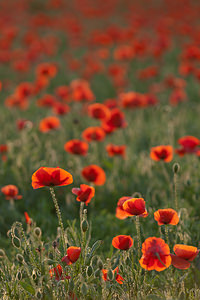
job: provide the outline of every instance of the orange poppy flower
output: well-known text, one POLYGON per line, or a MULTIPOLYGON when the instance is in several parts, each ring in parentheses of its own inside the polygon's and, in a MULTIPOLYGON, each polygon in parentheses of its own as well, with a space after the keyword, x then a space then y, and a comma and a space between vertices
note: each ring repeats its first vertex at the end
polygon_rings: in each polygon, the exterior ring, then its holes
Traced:
POLYGON ((92 101, 96 98, 91 90, 88 82, 84 80, 80 79, 76 79, 71 82, 70 87, 72 91, 72 92, 71 96, 74 101, 92 101))
POLYGON ((172 265, 176 268, 181 269, 188 269, 190 266, 190 262, 194 260, 198 254, 199 252, 199 251, 196 247, 185 245, 180 244, 176 244, 173 249, 175 253, 175 255, 171 254, 172 261, 172 265))
POLYGON ((84 156, 85 155, 88 153, 88 147, 89 149, 88 143, 85 142, 77 139, 72 139, 74 140, 71 140, 66 143, 65 143, 64 147, 65 151, 71 153, 71 154, 82 155, 84 156))
POLYGON ((126 145, 121 145, 121 146, 110 144, 109 143, 106 147, 106 150, 108 154, 110 157, 114 156, 119 155, 123 157, 125 157, 126 145))
POLYGON ((7 98, 6 98, 5 102, 5 106, 10 108, 14 107, 18 108, 22 110, 26 110, 28 108, 29 104, 28 99, 26 98, 20 98, 16 95, 13 95, 11 96, 7 98))
MULTIPOLYGON (((115 280, 120 284, 123 284, 124 279, 123 279, 121 275, 119 275, 118 270, 119 272, 119 268, 117 267, 113 270, 112 271, 114 275, 115 280)), ((102 269, 103 276, 102 277, 104 281, 109 281, 107 278, 107 276, 108 270, 106 269, 102 269)))
POLYGON ((32 175, 32 186, 35 190, 36 189, 47 186, 49 187, 56 186, 63 186, 71 184, 73 182, 73 178, 71 174, 64 170, 58 167, 57 168, 41 167, 32 175))
POLYGON ((169 267, 171 264, 171 259, 169 246, 167 245, 163 239, 154 237, 148 237, 142 245, 142 252, 143 254, 139 262, 142 268, 143 268, 150 271, 151 270, 162 271, 169 267))
POLYGON ((89 142, 94 141, 101 141, 105 138, 105 134, 104 130, 100 127, 89 127, 87 128, 83 131, 82 136, 85 140, 89 142))
POLYGON ((164 225, 168 224, 173 225, 177 225, 179 221, 179 218, 177 212, 173 209, 169 208, 167 209, 161 209, 157 210, 154 214, 154 218, 158 223, 158 225, 164 225))
POLYGON ((14 185, 7 185, 1 188, 1 192, 6 196, 6 200, 7 200, 16 199, 14 200, 22 199, 22 196, 17 194, 19 193, 19 192, 17 187, 14 185))
POLYGON ((117 218, 122 220, 128 217, 128 215, 126 211, 124 211, 123 206, 124 202, 129 199, 133 199, 130 197, 124 196, 126 197, 121 197, 118 201, 116 211, 116 216, 117 218))
POLYGON ((158 161, 163 160, 165 162, 170 162, 173 158, 173 147, 169 145, 165 146, 163 145, 162 145, 155 147, 151 148, 150 156, 152 160, 158 161))
POLYGON ((57 266, 49 270, 50 277, 53 278, 54 274, 55 276, 55 280, 57 281, 66 279, 70 279, 72 277, 68 276, 63 276, 63 272, 62 268, 60 264, 57 265, 57 266))
POLYGON ((80 202, 84 202, 87 206, 88 204, 94 196, 95 195, 95 191, 94 187, 89 186, 84 184, 82 184, 81 183, 80 188, 73 188, 72 191, 73 194, 77 195, 77 196, 76 200, 80 202))
POLYGON ((115 237, 114 237, 112 241, 112 245, 117 249, 123 250, 127 250, 133 246, 133 240, 130 236, 124 235, 119 235, 115 237))
POLYGON ((79 257, 81 252, 81 248, 79 247, 72 246, 68 248, 67 251, 67 255, 62 258, 62 262, 64 262, 68 265, 72 265, 71 264, 76 262, 77 261, 79 257))
POLYGON ((51 131, 51 130, 60 128, 60 120, 56 117, 52 116, 48 116, 50 117, 47 117, 41 120, 39 126, 39 130, 44 133, 51 131))
POLYGON ((33 85, 31 83, 27 82, 22 82, 24 83, 19 84, 15 91, 16 96, 23 99, 24 98, 26 98, 32 95, 33 93, 33 85))
POLYGON ((148 215, 148 214, 145 207, 145 202, 143 198, 130 198, 132 199, 128 199, 123 203, 122 207, 123 209, 127 214, 129 216, 138 216, 147 217, 148 215))
POLYGON ((32 221, 32 220, 29 216, 27 212, 24 212, 25 219, 27 224, 31 225, 32 221))
POLYGON ((92 118, 103 120, 109 117, 110 112, 108 108, 107 109, 106 105, 99 103, 95 103, 88 106, 88 112, 89 116, 94 117, 92 118))
POLYGON ((92 182, 97 185, 102 185, 104 184, 106 179, 106 175, 103 169, 100 167, 96 165, 89 165, 82 169, 82 175, 87 181, 92 182))
POLYGON ((200 150, 199 149, 198 147, 200 144, 200 140, 197 138, 193 136, 184 136, 178 140, 178 143, 183 147, 176 149, 175 148, 175 152, 180 156, 184 156, 186 154, 190 154, 195 153, 200 150))

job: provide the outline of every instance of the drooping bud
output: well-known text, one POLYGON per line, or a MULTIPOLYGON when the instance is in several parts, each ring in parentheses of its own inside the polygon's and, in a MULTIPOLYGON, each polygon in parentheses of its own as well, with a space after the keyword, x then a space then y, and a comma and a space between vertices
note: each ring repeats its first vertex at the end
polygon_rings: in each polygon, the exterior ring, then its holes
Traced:
POLYGON ((81 228, 83 232, 86 232, 88 230, 89 226, 88 222, 86 221, 88 220, 83 220, 81 224, 81 228))
POLYGON ((21 263, 25 262, 24 261, 24 259, 23 255, 22 255, 18 253, 16 256, 17 261, 21 263))
POLYGON ((94 272, 94 276, 97 278, 99 278, 101 274, 101 270, 99 269, 98 269, 94 272))
POLYGON ((98 267, 100 270, 103 269, 103 263, 101 259, 99 258, 97 263, 98 267))
POLYGON ((22 274, 20 270, 18 273, 17 271, 16 279, 20 281, 22 278, 22 274))
POLYGON ((173 166, 173 172, 177 174, 180 170, 180 165, 178 163, 174 163, 173 166))
POLYGON ((41 229, 38 227, 37 226, 34 230, 34 233, 36 237, 40 238, 42 233, 41 229))
POLYGON ((88 266, 86 270, 86 273, 89 278, 93 273, 93 269, 92 266, 88 266))
POLYGON ((21 247, 21 243, 20 239, 16 236, 15 235, 12 239, 12 243, 14 247, 19 248, 21 247))
POLYGON ((5 253, 3 249, 0 249, 0 260, 3 260, 5 256, 5 253))

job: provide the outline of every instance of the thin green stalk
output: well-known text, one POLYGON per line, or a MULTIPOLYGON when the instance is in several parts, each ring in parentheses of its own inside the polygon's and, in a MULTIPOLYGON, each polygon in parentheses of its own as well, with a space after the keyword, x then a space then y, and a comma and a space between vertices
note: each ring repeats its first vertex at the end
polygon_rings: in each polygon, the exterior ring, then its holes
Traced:
POLYGON ((175 210, 178 211, 178 176, 175 172, 174 175, 174 192, 175 206, 175 210))
POLYGON ((136 216, 135 222, 136 226, 137 236, 138 252, 138 259, 140 256, 141 242, 141 236, 140 227, 140 223, 139 216, 136 216))
POLYGON ((165 235, 167 244, 169 245, 169 234, 168 227, 169 226, 165 225, 165 235))
POLYGON ((56 197, 54 190, 51 186, 50 188, 50 191, 54 204, 56 211, 56 212, 58 219, 59 225, 61 229, 61 238, 63 247, 63 251, 65 251, 65 235, 63 223, 60 210, 56 197))

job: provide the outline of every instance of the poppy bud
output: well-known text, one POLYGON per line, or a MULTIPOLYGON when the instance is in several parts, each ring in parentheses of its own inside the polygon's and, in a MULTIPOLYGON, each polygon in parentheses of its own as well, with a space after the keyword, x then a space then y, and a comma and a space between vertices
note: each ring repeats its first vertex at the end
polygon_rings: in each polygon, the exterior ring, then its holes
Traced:
POLYGON ((93 270, 92 266, 88 266, 86 270, 86 273, 89 278, 92 274, 93 272, 93 270))
POLYGON ((113 271, 110 269, 109 268, 107 275, 108 280, 112 281, 114 278, 113 271))
POLYGON ((98 263, 98 268, 101 270, 103 267, 103 263, 101 259, 99 257, 98 261, 97 265, 98 263))
POLYGON ((69 289, 69 292, 74 290, 74 282, 72 278, 71 278, 69 282, 69 287, 68 285, 69 289))
POLYGON ((88 220, 83 220, 81 224, 81 228, 83 232, 86 232, 88 230, 89 226, 88 222, 86 221, 88 220))
POLYGON ((3 249, 0 249, 0 260, 1 260, 5 257, 5 253, 3 249))
POLYGON ((36 280, 37 276, 36 272, 37 271, 33 270, 32 275, 33 280, 36 280))
POLYGON ((84 282, 81 286, 81 292, 84 296, 87 295, 88 291, 88 288, 86 284, 84 282))
POLYGON ((58 245, 57 241, 53 241, 52 245, 55 250, 58 246, 58 245))
POLYGON ((16 257, 16 259, 19 261, 17 262, 23 263, 24 259, 24 258, 21 254, 17 254, 16 257))
POLYGON ((191 182, 189 178, 186 183, 188 187, 189 186, 191 185, 191 182))
POLYGON ((52 261, 53 257, 53 253, 51 251, 49 254, 49 259, 51 259, 52 261))
POLYGON ((37 226, 34 230, 34 233, 36 237, 40 238, 42 233, 41 229, 38 227, 37 226))
POLYGON ((21 242, 19 238, 15 236, 12 238, 12 243, 14 247, 19 248, 21 247, 21 242))
POLYGON ((101 272, 100 269, 97 269, 94 274, 94 275, 96 278, 100 277, 101 272))
POLYGON ((38 290, 35 295, 37 299, 42 299, 42 295, 41 290, 38 290))
POLYGON ((20 281, 22 278, 22 276, 21 271, 19 271, 16 276, 16 279, 20 281))
POLYGON ((178 173, 180 170, 180 165, 177 163, 176 162, 173 166, 173 171, 174 173, 178 173))
POLYGON ((94 255, 91 261, 91 264, 93 268, 97 265, 98 260, 98 256, 95 255, 95 257, 94 255))

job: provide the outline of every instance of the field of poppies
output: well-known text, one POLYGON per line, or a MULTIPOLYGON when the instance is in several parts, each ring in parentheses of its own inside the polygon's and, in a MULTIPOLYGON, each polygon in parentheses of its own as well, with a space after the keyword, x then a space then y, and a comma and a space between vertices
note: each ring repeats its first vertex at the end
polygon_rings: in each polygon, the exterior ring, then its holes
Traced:
POLYGON ((200 299, 200 150, 199 127, 200 99, 200 2, 193 0, 109 0, 105 1, 95 0, 8 0, 0 2, 0 168, 0 298, 4 300, 17 299, 117 300, 148 299, 153 300, 200 299))

